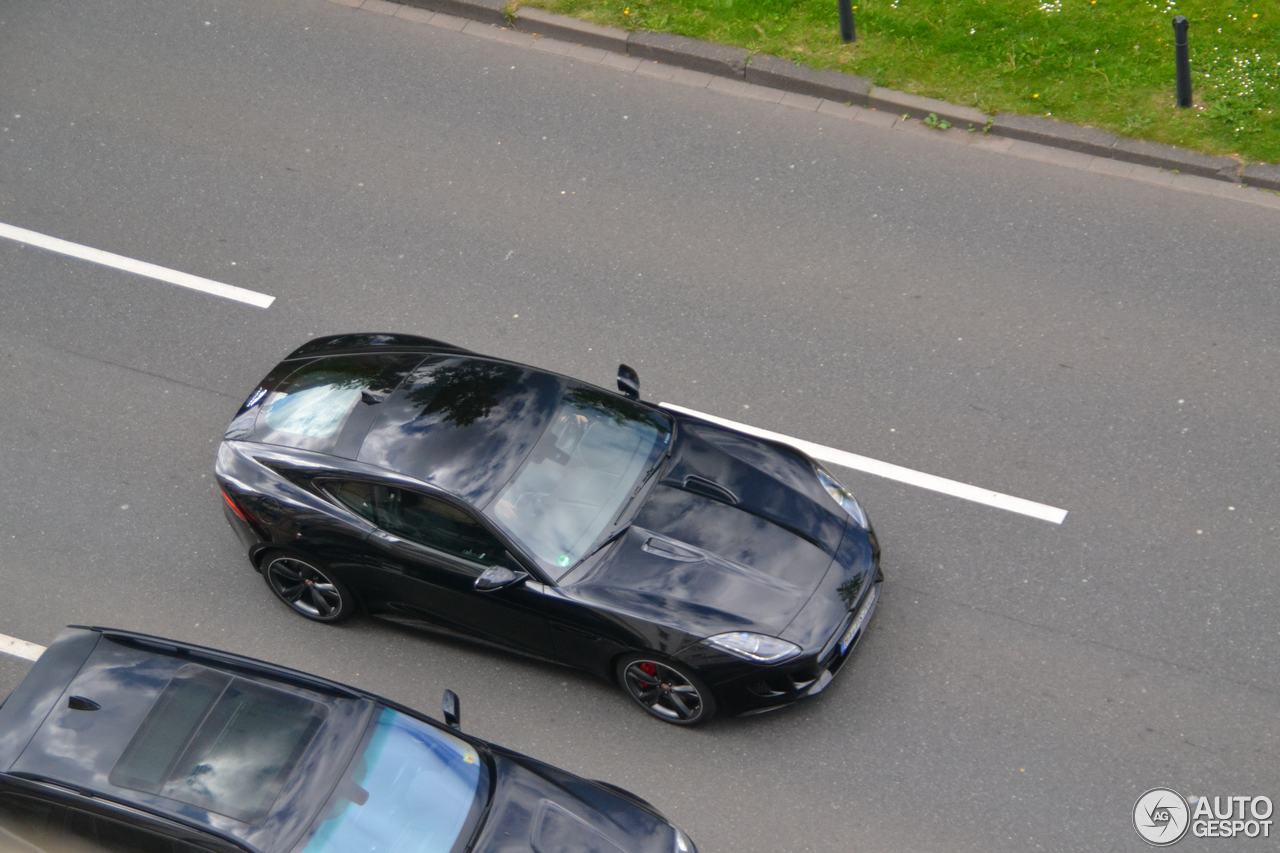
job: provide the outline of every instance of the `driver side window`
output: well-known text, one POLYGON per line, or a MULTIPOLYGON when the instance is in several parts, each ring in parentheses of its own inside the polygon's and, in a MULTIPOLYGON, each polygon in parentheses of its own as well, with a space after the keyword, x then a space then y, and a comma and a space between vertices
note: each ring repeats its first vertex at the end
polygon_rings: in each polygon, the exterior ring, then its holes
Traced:
POLYGON ((379 487, 377 500, 379 524, 389 532, 426 546, 484 566, 500 565, 512 568, 519 568, 507 554, 505 548, 488 530, 465 511, 445 501, 406 489, 379 487))
POLYGON ((116 820, 68 806, 8 792, 0 792, 0 850, 48 850, 63 853, 109 853, 121 850, 137 851, 141 853, 197 853, 204 848, 158 834, 146 828, 124 824, 116 820))
POLYGON ((380 524, 375 505, 375 486, 367 482, 342 480, 324 483, 323 488, 335 499, 373 524, 380 524))

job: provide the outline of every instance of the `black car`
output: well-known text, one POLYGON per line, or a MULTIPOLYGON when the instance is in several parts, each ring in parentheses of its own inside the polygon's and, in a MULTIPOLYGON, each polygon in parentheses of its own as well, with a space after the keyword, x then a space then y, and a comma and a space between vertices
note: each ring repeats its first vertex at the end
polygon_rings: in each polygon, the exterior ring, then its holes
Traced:
POLYGON ((0 708, 0 849, 8 851, 248 851, 455 853, 459 851, 656 851, 679 853, 695 849, 689 839, 643 800, 615 786, 588 780, 460 732, 456 696, 446 691, 445 726, 395 703, 344 685, 224 652, 120 630, 72 627, 59 636, 0 708))
POLYGON ((537 368, 477 354, 434 340, 396 334, 350 334, 315 339, 288 355, 254 390, 227 429, 215 466, 226 516, 273 592, 300 615, 333 623, 361 609, 384 618, 439 630, 597 673, 620 684, 633 700, 654 716, 678 724, 701 723, 720 711, 740 713, 773 709, 824 690, 865 631, 877 601, 881 577, 877 539, 860 505, 828 472, 798 450, 639 401, 636 372, 622 365, 617 393, 537 368))

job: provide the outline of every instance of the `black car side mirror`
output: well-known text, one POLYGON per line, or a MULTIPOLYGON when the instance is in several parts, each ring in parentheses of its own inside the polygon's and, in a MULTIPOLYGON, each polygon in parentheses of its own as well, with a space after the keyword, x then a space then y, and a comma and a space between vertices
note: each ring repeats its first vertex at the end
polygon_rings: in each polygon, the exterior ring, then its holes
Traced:
POLYGON ((450 689, 446 689, 443 694, 442 709, 444 720, 450 727, 461 730, 460 704, 460 700, 457 694, 450 689))
POLYGON ((640 390, 638 374, 632 367, 625 364, 620 364, 618 369, 617 380, 617 385, 620 392, 629 398, 635 400, 639 400, 640 390))
POLYGON ((475 581, 474 588, 478 591, 482 592, 498 590, 518 584, 530 576, 525 572, 513 570, 503 566, 490 566, 475 581))

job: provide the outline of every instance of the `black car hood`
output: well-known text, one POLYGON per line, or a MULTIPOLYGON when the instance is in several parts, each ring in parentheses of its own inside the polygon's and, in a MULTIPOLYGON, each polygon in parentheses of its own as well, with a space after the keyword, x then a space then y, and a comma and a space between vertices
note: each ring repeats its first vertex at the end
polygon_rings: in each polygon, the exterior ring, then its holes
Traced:
POLYGON ((798 453, 704 423, 681 421, 680 437, 660 482, 652 488, 624 536, 571 583, 577 596, 700 636, 736 629, 780 634, 821 584, 842 541, 847 520, 822 503, 833 504, 816 480, 811 463, 798 453))
POLYGON ((773 523, 809 540, 830 555, 836 554, 848 519, 818 482, 812 461, 795 449, 684 416, 679 416, 679 434, 672 458, 663 477, 664 484, 729 504, 746 513, 773 523))
POLYGON ((496 785, 485 821, 472 849, 486 853, 566 853, 646 853, 650 851, 668 853, 675 848, 674 828, 644 802, 618 789, 578 777, 522 755, 495 748, 493 755, 496 785))

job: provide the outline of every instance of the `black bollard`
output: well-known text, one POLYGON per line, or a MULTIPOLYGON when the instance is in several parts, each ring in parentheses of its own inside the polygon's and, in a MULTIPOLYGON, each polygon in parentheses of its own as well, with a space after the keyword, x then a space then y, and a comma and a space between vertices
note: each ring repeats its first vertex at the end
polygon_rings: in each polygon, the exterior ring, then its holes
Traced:
POLYGON ((851 0, 838 0, 839 17, 841 38, 844 42, 849 43, 853 42, 856 37, 854 21, 851 5, 851 0))
POLYGON ((1192 102, 1192 91, 1189 61, 1189 52, 1187 35, 1189 23, 1185 16, 1177 15, 1172 20, 1175 36, 1176 82, 1176 99, 1178 107, 1190 107, 1192 102))

